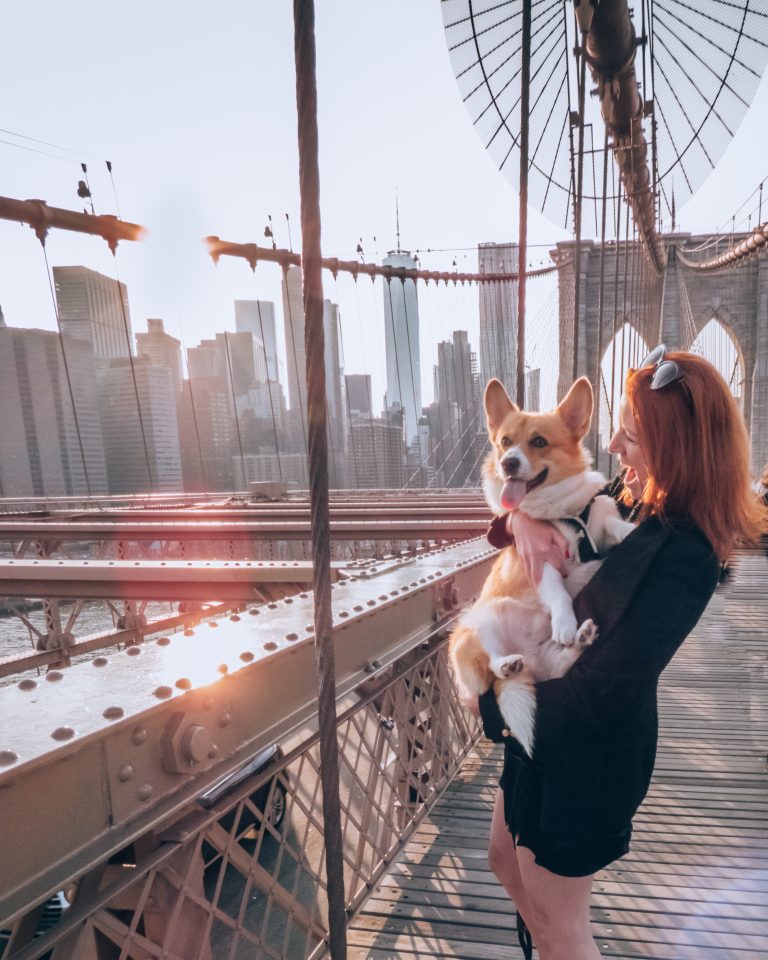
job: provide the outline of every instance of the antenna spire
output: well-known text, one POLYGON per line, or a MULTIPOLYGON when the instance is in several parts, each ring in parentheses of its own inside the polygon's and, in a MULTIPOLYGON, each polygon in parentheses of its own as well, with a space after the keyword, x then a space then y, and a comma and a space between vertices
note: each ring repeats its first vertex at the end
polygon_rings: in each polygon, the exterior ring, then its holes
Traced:
POLYGON ((399 211, 399 202, 398 189, 396 186, 396 224, 397 246, 397 252, 400 253, 401 251, 400 236, 399 211))

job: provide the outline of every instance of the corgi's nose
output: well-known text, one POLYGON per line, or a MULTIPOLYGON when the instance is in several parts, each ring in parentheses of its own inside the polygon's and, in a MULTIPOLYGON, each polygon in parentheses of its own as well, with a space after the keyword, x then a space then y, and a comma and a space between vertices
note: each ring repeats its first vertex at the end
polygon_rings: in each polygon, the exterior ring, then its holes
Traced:
POLYGON ((510 456, 512 457, 505 458, 502 463, 504 471, 511 477, 515 477, 520 470, 521 462, 519 458, 515 456, 510 456))

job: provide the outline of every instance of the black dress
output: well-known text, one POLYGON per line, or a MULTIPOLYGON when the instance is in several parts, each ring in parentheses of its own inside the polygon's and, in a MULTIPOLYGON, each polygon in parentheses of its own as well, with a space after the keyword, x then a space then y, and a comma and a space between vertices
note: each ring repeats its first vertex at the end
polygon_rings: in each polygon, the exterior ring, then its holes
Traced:
POLYGON ((651 516, 610 553, 600 569, 573 602, 578 622, 591 617, 598 626, 599 636, 564 677, 537 684, 537 709, 533 755, 530 759, 513 738, 503 735, 505 725, 492 690, 479 698, 485 736, 506 746, 501 780, 506 822, 517 843, 532 850, 538 864, 561 876, 588 876, 628 852, 634 814, 648 790, 656 754, 658 720, 656 694, 659 676, 704 611, 718 581, 719 561, 702 532, 686 520, 664 523, 651 516))

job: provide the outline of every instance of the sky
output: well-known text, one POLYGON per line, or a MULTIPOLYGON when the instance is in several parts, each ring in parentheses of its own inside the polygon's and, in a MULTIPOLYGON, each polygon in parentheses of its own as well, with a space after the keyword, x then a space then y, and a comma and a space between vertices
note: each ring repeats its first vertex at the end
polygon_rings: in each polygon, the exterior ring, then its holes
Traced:
MULTIPOLYGON (((201 240, 211 233, 232 241, 266 243, 262 232, 271 213, 278 246, 300 247, 292 6, 287 0, 154 1, 107 3, 91 0, 43 1, 2 5, 0 27, 5 40, 0 75, 4 95, 0 115, 0 194, 17 199, 40 198, 55 206, 82 209, 76 191, 81 161, 86 162, 96 213, 114 213, 148 227, 148 238, 141 244, 122 244, 114 260, 101 239, 52 231, 46 245, 49 264, 82 264, 127 282, 134 333, 145 329, 147 317, 162 317, 168 331, 190 346, 222 329, 234 329, 233 299, 269 299, 280 305, 279 267, 261 263, 253 276, 243 260, 224 260, 214 269, 201 240), (18 136, 70 148, 71 153, 18 136), (113 163, 114 189, 104 163, 113 163)), ((450 65, 439 0, 321 0, 316 3, 322 235, 324 255, 353 259, 361 237, 366 259, 377 260, 395 245, 395 190, 399 197, 402 247, 435 251, 420 257, 424 267, 475 270, 477 242, 517 240, 518 197, 486 152, 461 101, 450 65)), ((751 109, 717 169, 678 215, 679 229, 706 232, 721 228, 768 172, 767 85, 764 78, 751 109)), ((0 300, 8 325, 56 329, 44 254, 30 228, 0 220, 0 300)), ((325 295, 341 304, 345 372, 373 374, 374 399, 384 392, 383 284, 324 275, 325 295)), ((430 400, 437 341, 466 328, 477 351, 477 288, 431 290, 421 302, 422 400, 430 400)), ((529 214, 530 264, 547 261, 548 246, 569 235, 532 210, 529 214)), ((529 283, 529 318, 553 315, 552 280, 529 283)))

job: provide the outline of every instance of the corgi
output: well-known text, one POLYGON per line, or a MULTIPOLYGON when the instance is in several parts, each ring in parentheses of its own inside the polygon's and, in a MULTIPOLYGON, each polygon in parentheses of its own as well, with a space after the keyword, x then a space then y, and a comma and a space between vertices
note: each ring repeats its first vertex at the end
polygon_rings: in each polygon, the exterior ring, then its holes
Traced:
POLYGON ((449 655, 462 699, 467 703, 495 685, 499 707, 509 729, 530 756, 533 748, 535 713, 534 682, 563 676, 597 635, 597 627, 590 620, 578 626, 571 601, 598 569, 603 555, 635 528, 621 517, 614 499, 599 492, 607 484, 603 475, 590 469, 591 458, 582 441, 588 432, 593 410, 593 393, 588 379, 578 378, 557 408, 550 413, 528 413, 513 404, 499 380, 492 379, 485 389, 484 404, 491 449, 483 468, 483 490, 495 515, 518 510, 556 525, 569 542, 568 575, 565 579, 549 564, 545 564, 539 588, 532 587, 513 545, 501 551, 473 607, 461 617, 450 638, 449 655), (580 550, 580 540, 590 548, 580 550))

